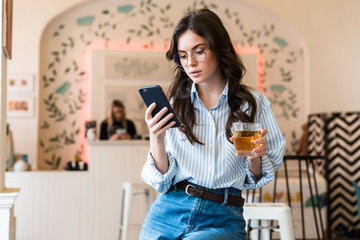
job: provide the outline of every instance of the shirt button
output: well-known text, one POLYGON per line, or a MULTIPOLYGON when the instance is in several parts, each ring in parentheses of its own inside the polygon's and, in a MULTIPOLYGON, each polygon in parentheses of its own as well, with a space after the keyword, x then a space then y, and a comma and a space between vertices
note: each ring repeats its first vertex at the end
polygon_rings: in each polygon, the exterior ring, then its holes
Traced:
POLYGON ((209 147, 212 148, 213 146, 213 144, 210 144, 209 147))

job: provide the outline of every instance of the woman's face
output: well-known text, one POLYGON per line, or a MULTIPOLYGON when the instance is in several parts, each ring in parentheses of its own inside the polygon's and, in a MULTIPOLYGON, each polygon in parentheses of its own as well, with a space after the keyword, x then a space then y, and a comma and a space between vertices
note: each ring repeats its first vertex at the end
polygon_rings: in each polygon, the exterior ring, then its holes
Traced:
POLYGON ((113 107, 113 116, 116 121, 121 121, 123 118, 125 114, 125 112, 124 108, 120 107, 113 107))
POLYGON ((186 60, 187 57, 187 64, 183 68, 192 81, 198 84, 205 84, 212 83, 215 81, 221 81, 222 79, 221 73, 216 56, 212 52, 209 47, 205 39, 190 30, 188 30, 180 36, 178 40, 178 52, 181 60, 186 60), (196 55, 197 53, 202 54, 203 51, 205 51, 206 57, 204 61, 200 62, 194 60, 191 54, 196 55))

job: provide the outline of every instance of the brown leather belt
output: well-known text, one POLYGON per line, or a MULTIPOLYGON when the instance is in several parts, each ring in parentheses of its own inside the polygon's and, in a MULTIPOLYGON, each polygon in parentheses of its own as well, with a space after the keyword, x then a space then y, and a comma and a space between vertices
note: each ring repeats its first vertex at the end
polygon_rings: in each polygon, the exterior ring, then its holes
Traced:
MULTIPOLYGON (((179 188, 183 190, 189 195, 201 198, 220 203, 224 203, 224 199, 225 195, 223 194, 218 194, 203 190, 185 182, 180 182, 176 184, 179 188)), ((228 195, 227 204, 228 205, 239 206, 243 206, 244 204, 245 199, 240 196, 228 195)))

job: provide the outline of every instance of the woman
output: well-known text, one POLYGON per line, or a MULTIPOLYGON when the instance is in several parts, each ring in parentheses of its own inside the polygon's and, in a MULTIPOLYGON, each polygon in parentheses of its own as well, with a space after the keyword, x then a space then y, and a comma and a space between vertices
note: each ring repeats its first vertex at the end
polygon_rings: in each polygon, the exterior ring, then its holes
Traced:
POLYGON ((110 110, 109 116, 101 123, 100 132, 100 140, 113 140, 128 139, 135 138, 136 134, 136 129, 134 123, 130 120, 126 119, 125 107, 121 101, 117 100, 113 100, 110 110))
POLYGON ((241 196, 241 191, 263 186, 271 181, 275 172, 281 167, 284 150, 285 140, 272 113, 270 103, 262 93, 250 89, 241 82, 246 69, 237 55, 226 30, 218 16, 209 10, 203 9, 187 13, 176 25, 169 50, 166 54, 167 60, 173 60, 177 65, 174 71, 174 77, 170 90, 170 97, 175 113, 183 124, 178 128, 171 128, 175 123, 164 124, 172 117, 171 113, 161 120, 160 119, 168 110, 164 109, 153 117, 151 113, 155 107, 154 103, 146 109, 145 118, 150 134, 150 151, 142 172, 142 179, 161 193, 152 206, 146 218, 139 239, 246 239, 245 222, 242 213, 244 200, 241 196), (257 154, 252 157, 242 157, 236 156, 232 140, 231 126, 234 121, 262 123, 261 137, 254 142, 261 145, 253 150, 257 154))

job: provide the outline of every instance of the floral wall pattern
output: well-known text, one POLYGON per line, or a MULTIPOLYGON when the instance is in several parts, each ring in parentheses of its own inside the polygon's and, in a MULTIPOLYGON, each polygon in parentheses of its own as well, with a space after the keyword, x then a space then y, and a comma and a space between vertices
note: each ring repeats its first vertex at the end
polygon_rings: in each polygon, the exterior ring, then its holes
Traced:
POLYGON ((303 107, 303 46, 292 32, 290 27, 278 19, 262 10, 237 1, 189 0, 176 2, 168 0, 149 0, 123 1, 108 0, 104 1, 90 1, 71 9, 52 20, 45 29, 41 41, 40 68, 39 145, 38 143, 39 160, 38 164, 40 169, 63 169, 66 162, 72 160, 74 155, 82 153, 84 144, 84 123, 87 117, 86 109, 89 109, 89 72, 86 67, 87 61, 85 53, 88 49, 95 45, 104 49, 133 49, 144 51, 165 51, 169 48, 170 37, 176 23, 183 14, 191 10, 201 8, 208 8, 214 11, 220 16, 229 32, 235 45, 238 49, 249 48, 257 49, 263 60, 260 64, 262 69, 258 77, 261 82, 263 92, 271 101, 279 124, 287 140, 287 153, 293 153, 299 137, 301 122, 305 113, 303 107))

